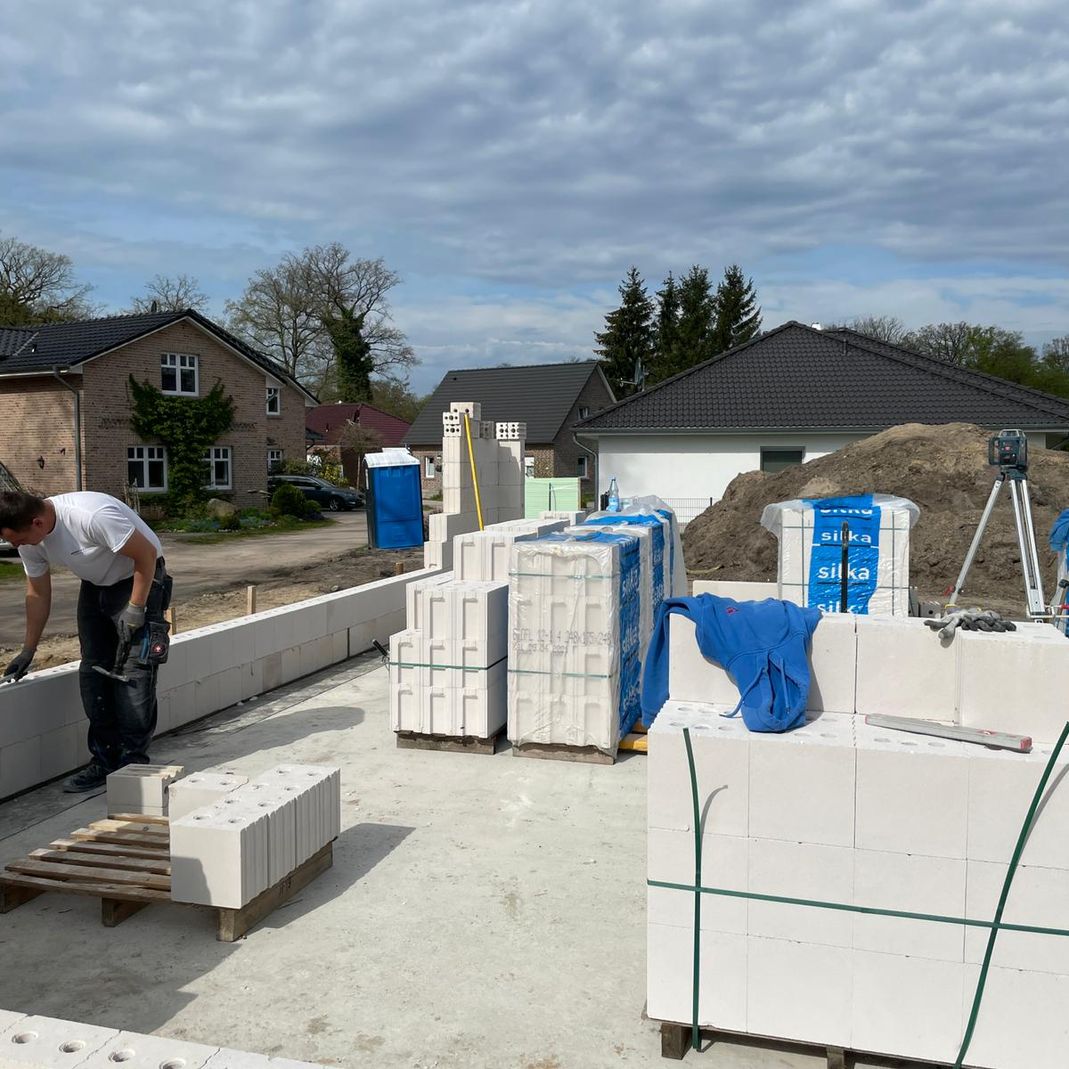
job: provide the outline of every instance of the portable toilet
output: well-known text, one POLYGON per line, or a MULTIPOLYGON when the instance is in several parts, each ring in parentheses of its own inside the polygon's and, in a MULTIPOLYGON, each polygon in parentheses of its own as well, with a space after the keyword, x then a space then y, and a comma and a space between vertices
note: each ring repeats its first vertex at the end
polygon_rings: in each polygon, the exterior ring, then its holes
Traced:
POLYGON ((419 460, 403 448, 388 448, 376 453, 366 454, 365 461, 368 471, 366 502, 369 546, 375 549, 397 549, 421 547, 424 543, 423 511, 420 467, 419 460))

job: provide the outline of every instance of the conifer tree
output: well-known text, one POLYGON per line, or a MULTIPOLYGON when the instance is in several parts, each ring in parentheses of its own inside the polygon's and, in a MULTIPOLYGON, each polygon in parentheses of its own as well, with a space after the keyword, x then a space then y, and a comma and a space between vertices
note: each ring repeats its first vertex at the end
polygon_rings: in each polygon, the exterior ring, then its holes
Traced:
POLYGON ((712 332, 710 356, 720 353, 750 340, 761 330, 761 316, 752 279, 746 279, 740 267, 735 263, 725 269, 723 279, 718 286, 714 300, 714 324, 712 332))
POLYGON ((595 352, 601 362, 606 376, 618 398, 636 392, 636 368, 648 368, 652 350, 654 305, 647 293, 644 282, 636 268, 632 265, 619 288, 621 303, 619 307, 605 316, 605 331, 594 333, 597 346, 595 352))

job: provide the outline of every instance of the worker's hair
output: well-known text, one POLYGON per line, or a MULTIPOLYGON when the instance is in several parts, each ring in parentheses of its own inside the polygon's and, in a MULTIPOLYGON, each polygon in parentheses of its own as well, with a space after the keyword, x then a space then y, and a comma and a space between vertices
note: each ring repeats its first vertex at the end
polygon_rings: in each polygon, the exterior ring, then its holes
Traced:
POLYGON ((15 531, 21 531, 31 526, 33 520, 45 511, 45 502, 43 498, 21 491, 0 491, 0 528, 15 531))

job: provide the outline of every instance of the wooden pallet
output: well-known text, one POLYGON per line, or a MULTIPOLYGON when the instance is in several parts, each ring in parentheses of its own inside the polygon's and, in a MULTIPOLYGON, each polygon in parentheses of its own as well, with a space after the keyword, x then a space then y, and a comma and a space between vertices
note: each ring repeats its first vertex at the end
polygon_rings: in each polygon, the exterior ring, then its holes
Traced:
POLYGON ((620 741, 619 749, 623 751, 636 752, 644 754, 648 752, 647 728, 638 720, 631 732, 620 741))
POLYGON ((606 765, 614 765, 616 758, 615 754, 607 753, 593 746, 574 747, 560 744, 526 743, 515 744, 511 747, 514 756, 542 759, 606 765))
MULTIPOLYGON (((740 1041, 775 1048, 804 1051, 826 1058, 826 1069, 847 1069, 854 1064, 856 1058, 868 1059, 882 1056, 839 1047, 803 1043, 744 1033, 701 1028, 701 1039, 709 1041, 710 1045, 718 1039, 740 1041)), ((664 1058, 681 1061, 691 1048, 692 1025, 670 1022, 661 1022, 661 1053, 664 1058)), ((906 1064, 917 1067, 926 1066, 936 1069, 936 1064, 909 1059, 906 1064)))
MULTIPOLYGON (((107 927, 114 927, 152 903, 172 903, 168 819, 135 815, 121 815, 76 830, 67 838, 53 841, 48 847, 32 851, 27 857, 8 863, 0 877, 0 914, 5 914, 49 891, 100 898, 102 922, 107 927)), ((239 909, 176 903, 216 914, 217 940, 233 943, 332 865, 333 843, 329 843, 298 868, 239 909)))
POLYGON ((449 736, 425 734, 405 731, 397 732, 397 748, 415 749, 450 752, 459 752, 492 755, 496 752, 498 742, 506 730, 504 725, 492 735, 486 738, 471 736, 449 736))

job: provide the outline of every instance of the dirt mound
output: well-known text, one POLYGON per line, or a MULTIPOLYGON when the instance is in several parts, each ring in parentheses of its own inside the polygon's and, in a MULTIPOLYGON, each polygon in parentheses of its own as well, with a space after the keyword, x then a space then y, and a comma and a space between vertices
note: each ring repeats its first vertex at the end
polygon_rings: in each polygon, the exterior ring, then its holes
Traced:
MULTIPOLYGON (((919 506, 922 514, 911 534, 911 581, 922 598, 939 599, 956 579, 991 488, 995 470, 986 464, 989 432, 970 424, 925 425, 909 424, 890 429, 814 461, 773 474, 750 472, 734 478, 722 499, 687 526, 684 536, 685 557, 690 578, 775 580, 777 568, 777 539, 760 525, 761 512, 768 503, 804 498, 880 492, 907 497, 919 506)), ((1023 583, 1009 488, 1002 491, 969 577, 965 602, 1023 611, 1023 583)), ((1055 516, 1069 505, 1069 454, 1039 448, 1033 439, 1029 459, 1029 483, 1045 593, 1051 597, 1056 558, 1046 545, 1055 516)))

